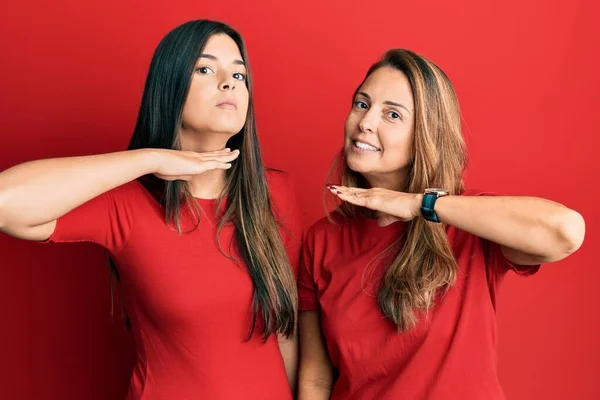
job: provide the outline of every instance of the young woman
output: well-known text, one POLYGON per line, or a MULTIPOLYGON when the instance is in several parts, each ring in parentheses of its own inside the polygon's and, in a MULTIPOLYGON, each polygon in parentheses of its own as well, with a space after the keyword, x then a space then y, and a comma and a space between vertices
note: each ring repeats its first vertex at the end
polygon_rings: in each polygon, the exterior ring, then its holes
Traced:
POLYGON ((297 297, 294 271, 300 252, 301 225, 298 219, 296 203, 285 174, 264 169, 255 127, 250 70, 243 40, 237 32, 223 23, 200 20, 185 23, 167 34, 159 44, 151 62, 135 130, 128 151, 84 157, 40 160, 19 165, 0 173, 0 229, 7 234, 27 240, 57 242, 92 241, 105 247, 113 259, 137 348, 137 364, 133 373, 128 399, 292 399, 286 368, 292 387, 295 374, 296 351, 295 340, 297 297))
POLYGON ((503 276, 510 270, 522 275, 534 274, 541 264, 560 260, 579 249, 584 237, 584 221, 578 213, 559 204, 541 198, 496 196, 473 190, 464 190, 462 178, 466 160, 458 103, 452 85, 443 71, 426 58, 407 50, 389 50, 381 60, 372 66, 354 94, 353 106, 346 120, 344 145, 340 159, 340 176, 327 187, 342 202, 332 215, 317 222, 307 233, 300 270, 299 287, 299 327, 301 348, 299 380, 299 399, 373 400, 390 399, 442 399, 481 400, 504 399, 496 368, 496 293, 503 276))

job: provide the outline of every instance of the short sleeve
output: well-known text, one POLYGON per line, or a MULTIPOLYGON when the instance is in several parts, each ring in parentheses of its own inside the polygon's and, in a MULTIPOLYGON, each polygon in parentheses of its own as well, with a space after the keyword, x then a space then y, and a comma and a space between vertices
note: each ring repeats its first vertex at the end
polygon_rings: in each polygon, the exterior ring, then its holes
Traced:
POLYGON ((101 245, 113 254, 117 254, 126 243, 132 231, 136 218, 136 211, 141 193, 144 189, 138 181, 133 181, 102 194, 74 209, 58 219, 53 233, 45 242, 50 243, 91 242, 101 245))
POLYGON ((318 309, 318 297, 317 286, 315 281, 314 272, 315 261, 314 254, 314 248, 315 242, 314 229, 310 229, 307 235, 306 239, 303 245, 299 271, 298 287, 299 305, 299 311, 313 311, 318 309))
POLYGON ((521 265, 515 264, 506 259, 502 252, 500 244, 495 243, 487 240, 483 240, 483 245, 486 267, 497 274, 502 275, 508 271, 512 271, 521 276, 529 276, 535 274, 540 269, 541 265, 521 265))

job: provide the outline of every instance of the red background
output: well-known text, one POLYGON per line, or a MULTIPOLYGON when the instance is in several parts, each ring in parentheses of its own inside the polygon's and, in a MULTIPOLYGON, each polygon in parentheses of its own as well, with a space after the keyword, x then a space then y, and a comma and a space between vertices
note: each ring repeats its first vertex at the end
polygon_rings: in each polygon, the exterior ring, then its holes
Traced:
MULTIPOLYGON (((307 225, 322 215, 321 193, 329 163, 341 143, 343 121, 350 106, 351 95, 369 65, 388 47, 408 47, 438 62, 454 82, 461 102, 470 154, 467 184, 503 193, 544 196, 581 211, 587 222, 586 242, 578 253, 526 280, 508 276, 501 294, 499 311, 500 377, 508 397, 513 400, 538 399, 599 399, 600 335, 598 245, 598 191, 592 179, 598 175, 597 152, 600 98, 598 3, 591 0, 528 2, 509 0, 499 2, 430 0, 426 2, 372 1, 265 1, 255 4, 245 1, 32 2, 11 0, 0 5, 0 169, 35 158, 97 153, 124 149, 133 127, 151 54, 162 36, 179 23, 196 18, 221 19, 239 29, 246 38, 254 70, 259 131, 268 165, 289 171, 301 190, 307 225)), ((100 250, 90 245, 41 245, 18 241, 0 235, 0 397, 4 399, 119 399, 126 393, 133 357, 130 339, 118 319, 109 319, 109 285, 100 250)))

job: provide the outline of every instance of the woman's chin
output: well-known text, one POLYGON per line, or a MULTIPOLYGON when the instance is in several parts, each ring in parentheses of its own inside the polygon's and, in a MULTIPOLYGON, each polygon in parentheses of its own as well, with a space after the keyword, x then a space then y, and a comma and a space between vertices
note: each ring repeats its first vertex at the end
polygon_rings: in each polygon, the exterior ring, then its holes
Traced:
POLYGON ((359 162, 352 162, 348 161, 347 164, 350 170, 357 173, 362 174, 367 174, 370 169, 365 163, 359 162))
POLYGON ((243 125, 241 126, 238 124, 216 124, 208 128, 207 132, 216 135, 221 135, 231 137, 237 134, 243 129, 243 125))
POLYGON ((350 170, 354 171, 354 172, 363 174, 368 172, 373 169, 372 160, 366 160, 362 157, 346 153, 346 161, 348 166, 350 170))

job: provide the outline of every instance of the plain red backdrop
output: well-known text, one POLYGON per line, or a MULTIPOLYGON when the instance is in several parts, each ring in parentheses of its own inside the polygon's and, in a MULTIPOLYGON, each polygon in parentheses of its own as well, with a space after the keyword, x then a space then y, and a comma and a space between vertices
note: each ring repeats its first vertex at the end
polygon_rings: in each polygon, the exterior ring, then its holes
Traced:
MULTIPOLYGON (((258 124, 267 165, 289 171, 302 193, 301 199, 307 226, 322 215, 321 196, 328 165, 341 143, 343 121, 350 106, 351 94, 371 63, 389 47, 406 47, 427 55, 446 71, 455 85, 461 102, 470 154, 467 184, 503 193, 542 196, 559 201, 583 213, 588 225, 585 245, 569 259, 544 268, 538 275, 527 279, 508 277, 501 293, 499 311, 500 377, 509 399, 597 399, 600 394, 600 325, 597 253, 600 235, 598 229, 597 151, 600 101, 598 4, 592 0, 529 2, 510 0, 499 2, 430 0, 426 2, 373 1, 225 1, 221 2, 169 1, 37 2, 12 0, 1 4, 0 21, 0 170, 36 158, 89 154, 124 149, 133 127, 151 55, 162 35, 188 19, 205 18, 221 19, 239 29, 247 40, 255 81, 258 124)), ((0 399, 119 399, 126 393, 133 357, 130 339, 118 319, 110 321, 108 276, 99 249, 90 245, 41 245, 18 241, 0 235, 0 399)))

